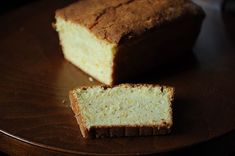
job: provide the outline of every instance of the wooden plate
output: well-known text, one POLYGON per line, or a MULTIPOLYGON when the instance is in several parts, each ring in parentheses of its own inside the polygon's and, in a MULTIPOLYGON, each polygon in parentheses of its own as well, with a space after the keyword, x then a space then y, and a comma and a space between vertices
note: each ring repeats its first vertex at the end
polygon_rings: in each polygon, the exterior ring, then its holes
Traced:
POLYGON ((235 83, 235 53, 234 42, 228 34, 229 30, 224 23, 225 19, 223 18, 218 10, 205 6, 207 11, 207 17, 204 23, 202 31, 193 53, 189 53, 177 59, 178 60, 166 66, 160 71, 152 71, 151 76, 139 78, 136 82, 156 83, 175 86, 176 90, 176 95, 174 105, 174 127, 173 131, 170 135, 150 137, 136 137, 107 139, 85 140, 81 137, 80 131, 69 105, 68 92, 72 88, 83 85, 93 85, 99 83, 95 81, 89 81, 89 77, 71 64, 64 60, 58 40, 56 32, 52 29, 51 24, 54 20, 54 15, 55 9, 64 6, 72 1, 43 0, 31 4, 17 10, 6 13, 0 17, 1 22, 0 29, 0 127, 1 133, 8 136, 9 140, 14 139, 46 149, 74 154, 117 154, 121 155, 138 154, 148 154, 168 151, 192 145, 221 135, 234 129, 235 127, 235 93, 234 89, 235 83))

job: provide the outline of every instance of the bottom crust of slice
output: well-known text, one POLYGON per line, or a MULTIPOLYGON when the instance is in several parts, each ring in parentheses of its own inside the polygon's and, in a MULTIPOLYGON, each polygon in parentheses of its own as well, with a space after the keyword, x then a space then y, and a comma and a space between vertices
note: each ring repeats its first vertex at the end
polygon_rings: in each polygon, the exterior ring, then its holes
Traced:
POLYGON ((163 135, 167 134, 171 132, 171 126, 164 124, 158 127, 144 127, 146 126, 140 127, 130 127, 126 126, 114 127, 93 127, 90 129, 89 130, 82 126, 81 124, 82 124, 79 116, 76 116, 76 118, 82 132, 83 137, 86 138, 111 138, 120 137, 139 136, 150 136, 159 135, 163 135))

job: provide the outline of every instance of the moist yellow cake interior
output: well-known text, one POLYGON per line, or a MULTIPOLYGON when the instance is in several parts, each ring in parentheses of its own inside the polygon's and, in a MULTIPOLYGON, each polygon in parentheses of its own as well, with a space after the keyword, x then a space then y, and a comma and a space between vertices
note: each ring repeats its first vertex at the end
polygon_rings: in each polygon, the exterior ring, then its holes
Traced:
POLYGON ((137 88, 115 87, 111 89, 109 87, 105 90, 100 87, 95 87, 89 88, 85 90, 81 89, 76 89, 76 94, 79 105, 81 115, 85 122, 87 128, 101 126, 130 126, 139 125, 150 126, 159 125, 164 122, 165 122, 171 125, 172 121, 171 98, 169 88, 164 88, 161 92, 161 87, 155 87, 143 86, 137 88))
POLYGON ((116 51, 116 45, 103 40, 98 39, 94 34, 90 33, 88 29, 78 24, 75 24, 69 21, 65 21, 63 18, 57 17, 56 25, 56 29, 59 33, 59 36, 63 50, 65 58, 78 67, 100 81, 106 84, 112 84, 112 72, 114 55, 116 51))

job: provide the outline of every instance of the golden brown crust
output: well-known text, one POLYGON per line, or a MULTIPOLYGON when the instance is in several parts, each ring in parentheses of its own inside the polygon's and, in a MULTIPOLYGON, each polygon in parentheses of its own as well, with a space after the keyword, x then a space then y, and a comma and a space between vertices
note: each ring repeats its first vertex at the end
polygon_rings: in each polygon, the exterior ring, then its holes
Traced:
POLYGON ((174 23, 174 21, 180 18, 188 18, 201 17, 205 15, 201 8, 196 5, 189 0, 127 0, 80 0, 80 1, 69 6, 65 8, 56 11, 56 17, 59 17, 74 23, 80 24, 95 34, 98 38, 103 39, 109 42, 118 44, 123 40, 133 38, 140 35, 148 30, 153 28, 157 28, 165 24, 170 23, 174 23))
POLYGON ((120 137, 139 136, 148 136, 159 135, 163 135, 167 134, 171 132, 171 126, 170 126, 166 124, 162 124, 157 127, 152 126, 135 126, 137 127, 131 126, 114 126, 110 127, 108 126, 92 127, 88 130, 86 132, 84 138, 97 138, 116 137, 120 137))
POLYGON ((78 123, 83 137, 88 138, 89 138, 89 133, 85 125, 84 120, 80 114, 79 104, 76 98, 76 96, 74 92, 75 91, 71 91, 69 92, 69 96, 71 103, 71 105, 70 105, 75 115, 75 117, 78 123))
MULTIPOLYGON (((170 123, 163 122, 162 124, 157 126, 153 125, 145 126, 138 125, 122 126, 100 126, 92 127, 89 129, 86 128, 85 123, 81 115, 80 116, 79 102, 77 101, 75 93, 76 89, 75 89, 71 91, 70 90, 69 95, 71 103, 71 107, 74 113, 80 128, 83 137, 86 138, 98 138, 111 137, 132 136, 142 136, 157 135, 161 134, 161 135, 165 134, 170 133, 172 125, 173 125, 172 118, 170 123)), ((84 86, 79 88, 79 89, 83 89, 85 90, 89 88, 97 87, 98 86, 104 89, 111 88, 118 86, 123 86, 128 88, 131 87, 140 87, 145 86, 156 87, 160 87, 162 91, 166 90, 170 93, 170 97, 169 97, 171 105, 170 113, 172 114, 172 104, 174 93, 174 88, 172 87, 162 86, 155 84, 120 84, 122 85, 110 86, 106 85, 88 86, 84 86)))
POLYGON ((126 42, 117 47, 117 51, 114 56, 112 71, 112 84, 117 84, 125 82, 130 82, 135 81, 140 79, 138 78, 148 77, 152 75, 157 75, 154 71, 164 69, 165 65, 171 64, 179 58, 183 56, 183 53, 187 53, 192 51, 193 47, 200 32, 201 25, 203 21, 203 18, 192 18, 187 20, 183 19, 176 21, 170 25, 156 29, 152 31, 147 32, 143 35, 137 39, 126 42))

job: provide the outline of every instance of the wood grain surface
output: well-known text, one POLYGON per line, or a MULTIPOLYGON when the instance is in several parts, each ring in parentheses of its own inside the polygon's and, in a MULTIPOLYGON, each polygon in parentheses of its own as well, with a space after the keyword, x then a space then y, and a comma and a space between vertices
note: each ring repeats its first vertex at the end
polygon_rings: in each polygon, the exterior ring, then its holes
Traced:
MULTIPOLYGON (((81 135, 77 123, 69 106, 68 91, 78 86, 100 84, 95 81, 89 81, 89 76, 84 73, 66 61, 63 57, 56 32, 52 29, 51 24, 54 20, 54 13, 57 8, 61 8, 72 2, 71 0, 52 0, 50 1, 42 0, 25 6, 19 9, 8 12, 0 16, 1 23, 0 28, 0 115, 0 150, 13 153, 15 155, 21 155, 24 150, 31 146, 31 153, 41 150, 50 155, 54 152, 61 152, 61 155, 90 154, 119 155, 142 154, 150 154, 174 150, 192 145, 215 138, 235 129, 235 93, 234 89, 235 83, 235 51, 234 30, 231 26, 234 22, 221 14, 217 7, 212 7, 215 5, 204 5, 207 16, 197 43, 193 51, 183 55, 160 70, 153 71, 150 75, 137 78, 132 82, 139 83, 153 83, 176 86, 176 93, 174 107, 174 127, 171 135, 148 137, 135 137, 108 139, 84 140, 81 135), (17 148, 17 145, 21 147, 21 154, 19 150, 14 152, 13 147, 17 148)), ((202 4, 206 4, 204 0, 202 4)))

